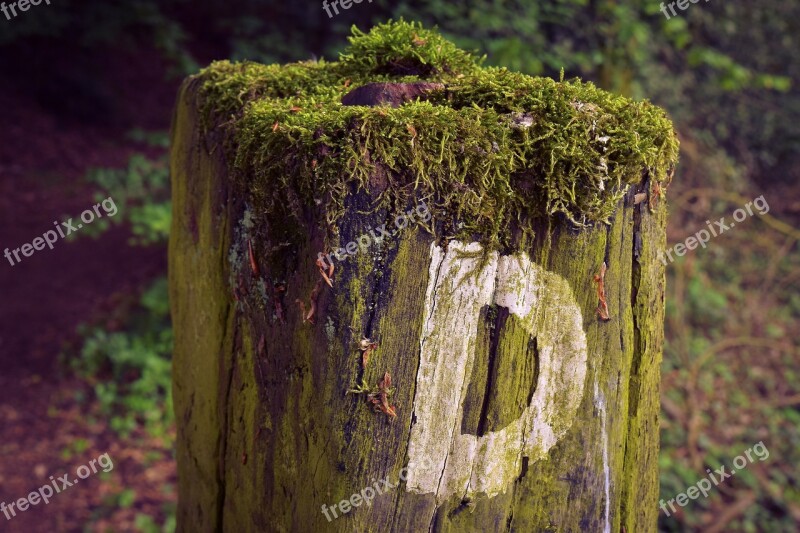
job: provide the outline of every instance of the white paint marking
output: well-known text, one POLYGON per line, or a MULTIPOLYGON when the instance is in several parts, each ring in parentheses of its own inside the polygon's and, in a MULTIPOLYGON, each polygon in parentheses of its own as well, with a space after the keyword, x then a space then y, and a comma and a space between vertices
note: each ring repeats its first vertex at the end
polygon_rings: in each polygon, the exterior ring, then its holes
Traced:
POLYGON ((446 253, 434 244, 431 248, 430 280, 426 293, 424 326, 420 341, 421 358, 414 402, 415 423, 412 427, 408 453, 412 461, 421 462, 418 458, 429 458, 429 467, 408 472, 407 489, 419 493, 435 493, 438 503, 457 493, 461 497, 484 492, 491 497, 504 491, 521 474, 522 456, 528 456, 531 462, 546 458, 549 450, 568 430, 583 396, 587 357, 586 341, 581 313, 568 282, 563 278, 531 262, 526 253, 500 257, 493 251, 481 269, 480 244, 452 241, 446 253), (538 343, 540 357, 538 382, 531 403, 522 415, 504 428, 481 437, 460 433, 463 405, 471 376, 481 308, 492 303, 509 309, 538 343))
POLYGON ((608 443, 609 441, 606 426, 607 414, 604 397, 598 386, 597 381, 594 382, 594 399, 595 405, 600 412, 601 420, 601 428, 603 444, 603 465, 605 488, 605 518, 604 533, 610 533, 611 529, 610 516, 610 472, 608 454, 608 443))

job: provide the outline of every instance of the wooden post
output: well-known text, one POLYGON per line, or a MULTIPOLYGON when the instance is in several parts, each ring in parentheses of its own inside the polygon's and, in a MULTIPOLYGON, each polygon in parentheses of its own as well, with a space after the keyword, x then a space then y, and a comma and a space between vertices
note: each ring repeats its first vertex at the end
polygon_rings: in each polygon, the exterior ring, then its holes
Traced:
MULTIPOLYGON (((359 40, 383 36, 380 29, 357 37, 340 63, 272 66, 217 64, 182 85, 173 124, 172 173, 174 216, 170 247, 170 288, 176 338, 173 393, 178 427, 179 527, 181 531, 654 531, 658 512, 659 370, 663 340, 664 265, 657 256, 664 247, 666 210, 663 191, 678 148, 668 120, 569 96, 570 84, 541 81, 543 110, 561 97, 566 113, 588 125, 595 166, 599 185, 590 203, 583 182, 573 185, 573 199, 555 198, 571 170, 575 152, 552 146, 537 133, 555 119, 542 110, 506 108, 484 117, 486 149, 461 136, 444 140, 424 117, 450 105, 460 113, 478 113, 457 102, 483 81, 463 81, 451 64, 412 71, 431 84, 395 85, 376 75, 380 65, 410 65, 382 49, 369 62, 359 40), (503 153, 506 127, 515 154, 526 153, 527 163, 513 162, 507 190, 476 172, 503 153), (641 116, 634 137, 653 146, 637 168, 614 141, 630 116, 641 116), (404 154, 424 154, 419 168, 388 160, 386 145, 404 154), (334 96, 310 89, 309 71, 326 84, 340 83, 334 96), (319 109, 328 105, 332 113, 353 113, 332 126, 319 109), (377 77, 384 85, 344 99, 347 94, 377 77), (537 149, 554 166, 530 167, 537 149), (443 182, 461 167, 476 171, 450 183, 443 182), (388 128, 378 140, 369 133, 370 121, 388 128), (367 172, 359 175, 355 155, 368 160, 367 172), (281 83, 283 72, 298 84, 293 92, 281 83), (503 196, 515 194, 525 203, 502 204, 503 196), (304 119, 321 121, 318 128, 308 128, 304 119), (269 101, 270 110, 246 102, 269 101), (387 131, 407 132, 393 140, 387 131)), ((440 36, 401 22, 391 27, 395 36, 406 30, 418 56, 441 48, 440 36)), ((466 69, 499 83, 510 74, 466 69)))

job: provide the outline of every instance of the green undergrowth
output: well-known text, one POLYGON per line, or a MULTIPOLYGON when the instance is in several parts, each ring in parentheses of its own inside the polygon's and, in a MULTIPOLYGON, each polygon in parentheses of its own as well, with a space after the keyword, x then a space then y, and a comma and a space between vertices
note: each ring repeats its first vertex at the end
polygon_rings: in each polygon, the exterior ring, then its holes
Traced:
POLYGON ((114 318, 125 323, 125 331, 109 331, 107 327, 84 324, 77 330, 83 340, 76 354, 69 350, 63 357, 77 373, 91 384, 101 413, 108 421, 109 427, 126 438, 139 428, 145 429, 151 436, 168 440, 174 420, 171 389, 171 357, 173 345, 173 335, 169 323, 169 307, 167 295, 167 279, 161 278, 146 289, 134 306, 129 300, 114 313, 114 318))
POLYGON ((374 210, 401 206, 413 198, 426 200, 437 220, 456 220, 450 236, 478 238, 492 248, 510 245, 512 226, 532 234, 534 220, 561 215, 580 228, 608 221, 628 186, 648 176, 666 186, 678 157, 678 140, 664 111, 648 102, 637 102, 600 90, 590 83, 533 77, 498 68, 481 66, 482 59, 459 49, 436 32, 402 21, 379 25, 366 35, 354 29, 350 44, 337 62, 316 61, 279 65, 217 61, 198 74, 205 129, 222 128, 227 140, 225 147, 238 183, 253 196, 256 216, 264 216, 271 227, 304 228, 303 213, 308 206, 321 206, 331 227, 345 214, 344 197, 360 189, 372 195, 374 210), (382 81, 440 81, 446 88, 430 93, 425 101, 416 100, 397 107, 342 106, 341 97, 360 85, 382 81))

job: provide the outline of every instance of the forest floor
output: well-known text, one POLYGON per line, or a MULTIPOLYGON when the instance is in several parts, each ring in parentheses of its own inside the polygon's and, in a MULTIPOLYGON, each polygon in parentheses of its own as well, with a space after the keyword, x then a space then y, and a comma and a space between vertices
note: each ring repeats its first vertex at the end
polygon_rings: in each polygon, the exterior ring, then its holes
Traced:
MULTIPOLYGON (((96 405, 80 401, 92 396, 90 384, 74 376, 61 358, 64 346, 77 340, 76 325, 107 316, 121 295, 136 293, 146 284, 166 271, 166 247, 128 247, 129 230, 115 227, 96 239, 85 238, 70 242, 57 241, 52 250, 46 248, 12 267, 4 257, 0 272, 0 500, 9 504, 68 472, 74 480, 76 469, 107 452, 114 466, 108 475, 93 475, 64 494, 56 494, 47 505, 41 503, 8 519, 0 513, 0 531, 84 531, 87 523, 97 530, 132 530, 136 513, 159 517, 165 504, 175 501, 176 469, 170 444, 137 431, 125 440, 107 426, 96 405), (133 491, 136 505, 120 505, 133 491)), ((115 110, 115 119, 87 125, 83 120, 60 120, 39 101, 24 79, 3 76, 0 80, 0 109, 4 110, 0 132, 0 244, 13 250, 50 230, 54 220, 77 215, 93 204, 94 189, 83 178, 91 167, 124 167, 133 150, 143 151, 124 138, 129 129, 168 130, 178 81, 165 82, 164 65, 155 53, 141 50, 125 55, 98 52, 93 60, 106 63, 108 87, 127 106, 115 110)))

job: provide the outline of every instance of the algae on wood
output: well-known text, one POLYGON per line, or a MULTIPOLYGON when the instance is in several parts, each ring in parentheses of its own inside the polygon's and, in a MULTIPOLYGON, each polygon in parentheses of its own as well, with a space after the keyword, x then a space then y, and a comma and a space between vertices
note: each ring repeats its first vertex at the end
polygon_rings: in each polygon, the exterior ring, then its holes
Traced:
POLYGON ((666 189, 678 154, 671 123, 658 108, 605 93, 588 84, 542 79, 480 66, 477 60, 421 26, 400 22, 355 35, 339 63, 309 62, 283 66, 217 63, 182 85, 174 121, 172 167, 174 218, 170 249, 170 285, 175 327, 174 390, 178 426, 179 528, 185 531, 485 531, 654 531, 657 516, 659 372, 663 334, 664 271, 655 254, 665 245, 665 198, 634 204, 634 194, 666 189), (398 106, 341 106, 344 94, 372 82, 428 82, 446 87, 398 106), (391 374, 394 420, 348 389, 375 388, 387 371, 391 374), (599 320, 595 277, 604 261, 609 267, 604 283, 611 320, 599 320), (316 256, 338 251, 348 258, 334 261, 333 288, 323 284, 316 256), (376 485, 384 492, 343 514, 336 504, 376 485), (419 209, 422 201, 431 214, 398 231, 394 217, 419 209), (365 369, 359 343, 366 336, 378 344, 365 369), (372 244, 351 254, 342 249, 368 234, 372 244), (315 316, 305 321, 314 299, 315 316))

